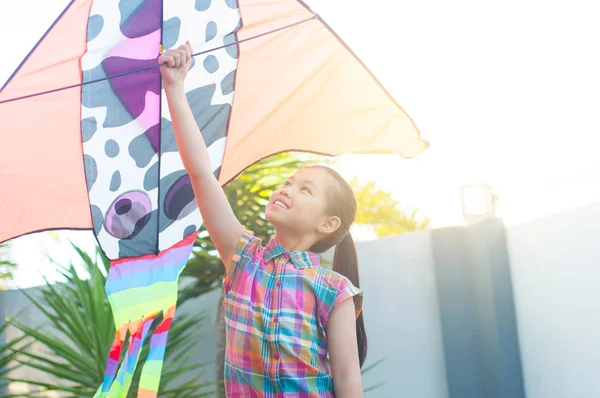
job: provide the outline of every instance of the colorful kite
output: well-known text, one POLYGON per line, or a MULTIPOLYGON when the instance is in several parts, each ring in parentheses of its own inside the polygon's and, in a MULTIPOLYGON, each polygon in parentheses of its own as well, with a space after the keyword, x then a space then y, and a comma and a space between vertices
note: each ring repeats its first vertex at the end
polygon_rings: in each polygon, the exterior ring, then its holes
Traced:
POLYGON ((73 0, 32 50, 0 92, 0 242, 36 231, 60 229, 91 229, 112 263, 105 289, 113 309, 117 334, 106 365, 105 378, 95 396, 119 397, 127 394, 136 365, 144 367, 138 397, 157 396, 168 331, 176 308, 178 278, 187 261, 202 220, 176 145, 156 60, 162 48, 177 47, 189 39, 197 53, 186 83, 187 96, 210 152, 214 173, 224 185, 251 164, 272 154, 292 150, 334 155, 349 153, 393 153, 412 158, 428 146, 409 117, 321 17, 299 0, 73 0), (138 364, 139 351, 155 318, 161 312, 165 318, 150 337, 151 350, 145 364, 138 364), (120 365, 121 351, 129 331, 129 349, 120 365))

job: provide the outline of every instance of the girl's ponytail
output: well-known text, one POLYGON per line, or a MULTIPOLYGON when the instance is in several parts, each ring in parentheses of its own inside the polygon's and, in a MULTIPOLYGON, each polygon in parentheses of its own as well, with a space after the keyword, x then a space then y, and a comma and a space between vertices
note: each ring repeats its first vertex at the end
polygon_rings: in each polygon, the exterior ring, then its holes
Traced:
MULTIPOLYGON (((354 221, 356 216, 357 204, 352 188, 337 172, 330 168, 325 166, 307 166, 324 169, 332 176, 337 183, 329 190, 329 200, 327 214, 331 216, 336 216, 340 218, 341 226, 327 237, 315 243, 310 251, 317 253, 322 253, 335 245, 335 249, 333 263, 333 270, 349 279, 355 287, 360 288, 357 255, 354 242, 350 234, 349 230, 354 221)), ((367 338, 363 318, 363 312, 362 310, 356 320, 356 330, 359 360, 360 366, 362 368, 367 352, 367 338)))
MULTIPOLYGON (((335 247, 333 263, 333 270, 346 277, 358 288, 360 287, 359 278, 357 253, 353 239, 349 231, 344 234, 342 239, 335 247)), ((367 351, 367 338, 363 318, 363 312, 362 310, 356 320, 356 331, 360 366, 362 367, 366 357, 367 351)))

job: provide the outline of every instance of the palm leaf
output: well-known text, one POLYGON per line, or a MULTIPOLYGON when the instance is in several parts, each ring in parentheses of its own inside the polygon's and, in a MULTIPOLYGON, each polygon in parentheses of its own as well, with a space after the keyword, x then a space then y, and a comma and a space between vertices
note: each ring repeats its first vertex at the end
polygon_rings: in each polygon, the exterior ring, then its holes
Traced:
MULTIPOLYGON (((25 383, 47 392, 54 391, 74 397, 93 396, 103 379, 105 365, 115 332, 112 314, 104 289, 110 263, 98 249, 94 259, 77 247, 73 246, 83 263, 90 278, 83 279, 72 264, 67 267, 56 264, 57 269, 65 279, 65 283, 53 285, 47 281, 40 298, 36 298, 23 291, 29 302, 43 314, 43 324, 32 326, 11 319, 10 324, 20 330, 23 336, 8 343, 6 347, 0 348, 0 367, 6 361, 32 369, 49 377, 52 382, 40 382, 38 378, 10 378, 5 375, 4 381, 25 383), (25 346, 19 346, 25 341, 29 343, 25 346)), ((203 364, 191 362, 192 346, 197 346, 200 325, 204 318, 203 313, 190 317, 180 317, 171 325, 159 395, 169 398, 203 396, 213 393, 215 382, 203 383, 199 381, 203 364)), ((149 340, 142 348, 142 361, 149 351, 149 340)), ((158 316, 150 332, 158 325, 161 320, 158 316)), ((137 388, 131 388, 130 394, 137 395, 137 388)), ((38 396, 36 392, 21 396, 28 397, 38 396)), ((140 380, 134 378, 132 386, 136 386, 140 380)), ((139 377, 141 366, 135 376, 139 377)), ((0 332, 8 326, 2 325, 0 332)))
MULTIPOLYGON (((361 373, 363 376, 370 371, 374 369, 387 359, 387 358, 384 357, 376 361, 370 365, 362 369, 361 368, 361 373)), ((376 389, 387 383, 387 381, 385 381, 365 388, 363 390, 364 394, 365 393, 376 389)))
MULTIPOLYGON (((23 344, 26 338, 25 336, 19 336, 6 344, 0 345, 0 394, 8 383, 8 375, 14 370, 18 369, 20 366, 18 359, 17 353, 19 349, 26 349, 32 344, 30 343, 23 344)), ((10 325, 10 319, 6 319, 6 322, 0 325, 0 336, 5 333, 10 325)), ((16 316, 17 318, 20 314, 19 312, 16 316)))

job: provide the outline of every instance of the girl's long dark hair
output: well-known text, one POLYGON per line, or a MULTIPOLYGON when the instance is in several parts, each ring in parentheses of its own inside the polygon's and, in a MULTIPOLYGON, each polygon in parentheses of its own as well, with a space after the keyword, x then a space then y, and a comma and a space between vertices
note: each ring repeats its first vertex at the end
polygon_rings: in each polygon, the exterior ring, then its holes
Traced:
MULTIPOLYGON (((306 166, 309 167, 318 167, 328 171, 335 180, 337 184, 330 191, 328 215, 340 217, 341 225, 336 231, 326 238, 314 244, 310 250, 316 253, 321 253, 335 246, 333 265, 333 270, 348 278, 355 287, 360 288, 358 261, 355 245, 349 230, 355 218, 357 205, 353 190, 347 182, 335 171, 329 167, 321 166, 306 166)), ((367 339, 362 310, 356 320, 356 331, 358 348, 359 362, 362 369, 367 353, 367 339)))

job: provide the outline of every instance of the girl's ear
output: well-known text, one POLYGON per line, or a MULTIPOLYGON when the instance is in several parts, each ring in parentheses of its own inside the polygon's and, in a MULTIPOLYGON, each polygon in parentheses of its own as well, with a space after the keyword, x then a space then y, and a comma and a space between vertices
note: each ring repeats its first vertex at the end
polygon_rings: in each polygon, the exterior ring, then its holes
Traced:
POLYGON ((335 216, 327 216, 321 223, 318 227, 317 229, 319 233, 326 234, 330 234, 336 231, 341 225, 341 220, 339 217, 335 216))

